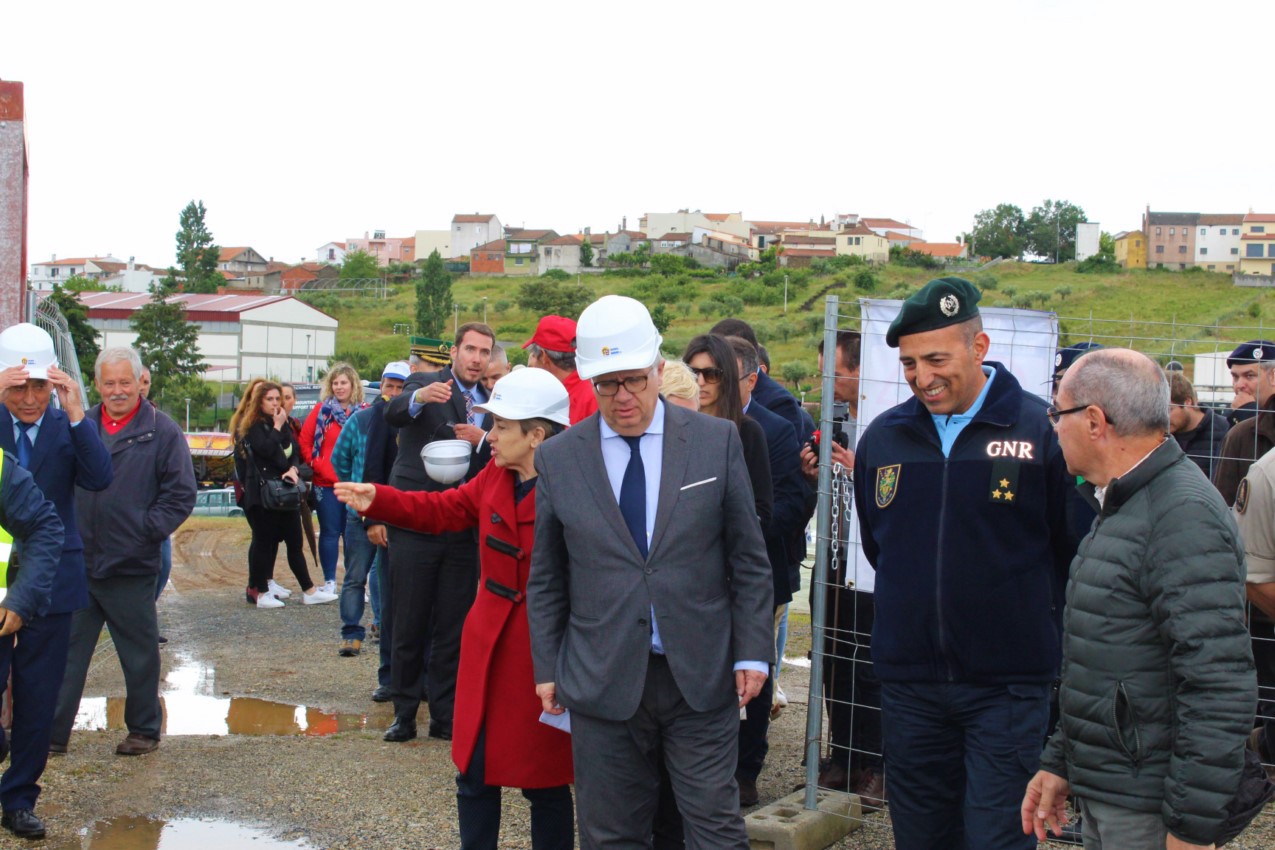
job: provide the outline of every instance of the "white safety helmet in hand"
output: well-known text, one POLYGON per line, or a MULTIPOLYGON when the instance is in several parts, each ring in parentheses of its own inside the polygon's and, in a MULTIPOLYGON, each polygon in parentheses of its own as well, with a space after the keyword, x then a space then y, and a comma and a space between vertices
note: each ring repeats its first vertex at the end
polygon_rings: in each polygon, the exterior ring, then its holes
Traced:
POLYGON ((577 324, 576 347, 577 371, 581 379, 589 380, 604 374, 650 367, 658 360, 662 338, 655 326, 647 309, 641 302, 625 296, 607 295, 594 302, 583 311, 577 324))
POLYGON ((546 370, 529 368, 514 371, 499 379, 493 387, 490 399, 485 403, 474 407, 476 411, 487 412, 499 417, 510 420, 545 419, 563 425, 569 425, 569 396, 564 384, 546 370))
POLYGON ((20 366, 28 371, 30 378, 38 380, 48 380, 47 368, 58 366, 53 340, 47 332, 32 323, 18 323, 0 332, 0 369, 20 366))

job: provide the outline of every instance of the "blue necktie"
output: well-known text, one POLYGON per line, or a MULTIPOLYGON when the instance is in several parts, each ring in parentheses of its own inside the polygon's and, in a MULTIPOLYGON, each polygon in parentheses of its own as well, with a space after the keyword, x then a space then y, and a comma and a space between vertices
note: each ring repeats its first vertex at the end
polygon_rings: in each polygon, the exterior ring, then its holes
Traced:
POLYGON ((29 429, 33 427, 35 423, 26 423, 20 421, 16 423, 19 430, 19 437, 16 443, 16 451, 19 464, 25 469, 29 469, 30 461, 31 442, 28 433, 29 429))
POLYGON ((466 389, 462 391, 464 397, 467 423, 471 425, 475 424, 474 421, 474 403, 472 393, 466 389))
POLYGON ((619 500, 619 507, 628 528, 643 558, 648 554, 646 523, 646 489, 645 472, 640 449, 641 436, 623 436, 631 451, 631 456, 626 468, 622 481, 619 500))

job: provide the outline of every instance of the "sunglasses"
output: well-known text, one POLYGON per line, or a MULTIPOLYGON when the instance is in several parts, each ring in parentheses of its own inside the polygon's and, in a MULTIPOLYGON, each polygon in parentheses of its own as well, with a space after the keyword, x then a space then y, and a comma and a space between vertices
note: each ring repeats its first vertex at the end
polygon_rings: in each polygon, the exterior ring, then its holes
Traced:
POLYGON ((720 383, 725 373, 721 368, 715 367, 698 368, 694 367, 688 367, 693 374, 698 378, 702 377, 705 383, 712 384, 720 383))

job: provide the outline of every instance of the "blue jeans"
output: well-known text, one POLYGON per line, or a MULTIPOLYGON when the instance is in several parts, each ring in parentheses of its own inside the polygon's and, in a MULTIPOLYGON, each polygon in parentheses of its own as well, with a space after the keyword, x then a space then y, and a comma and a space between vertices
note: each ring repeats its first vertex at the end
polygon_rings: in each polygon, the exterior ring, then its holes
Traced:
POLYGON ((369 603, 372 610, 372 624, 379 627, 381 623, 381 599, 380 574, 386 567, 384 563, 386 552, 385 547, 377 547, 375 556, 368 574, 367 582, 369 603))
POLYGON ((1037 770, 1049 713, 1049 683, 1000 685, 881 682, 883 742, 888 758, 886 783, 897 850, 938 850, 967 847, 983 850, 1035 850, 1037 841, 1022 832, 1019 809, 1026 786, 1037 770))
POLYGON ((161 560, 161 568, 157 580, 155 599, 158 600, 169 580, 172 568, 172 538, 167 536, 161 544, 160 550, 161 560))
POLYGON ((370 541, 361 520, 354 516, 346 523, 344 535, 345 555, 345 574, 340 593, 339 606, 342 623, 341 634, 342 639, 356 639, 362 641, 365 637, 365 630, 361 622, 364 611, 364 594, 368 579, 368 574, 378 550, 370 541))
MULTIPOLYGON (((318 501, 317 510, 320 527, 318 546, 321 566, 325 582, 335 580, 336 570, 340 541, 344 532, 349 510, 335 497, 333 487, 316 487, 316 496, 318 501)), ((349 556, 347 551, 347 570, 349 556)))

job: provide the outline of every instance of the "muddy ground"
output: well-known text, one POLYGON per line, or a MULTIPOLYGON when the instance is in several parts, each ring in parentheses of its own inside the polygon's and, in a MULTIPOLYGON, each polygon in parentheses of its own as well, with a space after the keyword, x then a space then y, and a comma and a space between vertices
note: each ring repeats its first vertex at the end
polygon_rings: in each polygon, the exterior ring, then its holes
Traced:
MULTIPOLYGON (((454 772, 447 743, 424 738, 407 744, 384 744, 380 733, 392 721, 392 708, 370 702, 378 657, 374 644, 356 658, 338 658, 339 618, 336 604, 306 606, 291 602, 282 610, 258 610, 245 604, 247 528, 243 520, 199 518, 190 520, 176 535, 173 579, 160 604, 161 633, 170 639, 162 653, 170 693, 166 734, 157 753, 137 758, 117 757, 112 750, 122 737, 122 677, 108 638, 103 637, 84 696, 101 731, 75 731, 68 755, 51 758, 38 810, 50 830, 45 842, 22 842, 0 831, 0 848, 34 847, 156 850, 155 830, 135 829, 109 843, 78 837, 103 819, 142 816, 159 819, 214 818, 260 827, 272 838, 302 841, 311 848, 453 848, 460 843, 455 829, 454 772)), ((780 681, 794 702, 772 728, 770 755, 758 785, 763 805, 789 793, 805 782, 800 753, 805 731, 806 670, 787 666, 780 681)), ((526 805, 517 791, 506 791, 501 847, 529 847, 526 805)), ((842 848, 891 848, 885 815, 873 815, 862 830, 836 846, 842 848)), ((787 656, 802 656, 809 643, 808 626, 795 626, 787 656)), ((259 840, 219 840, 201 844, 213 848, 261 847, 259 840)), ((1274 847, 1269 831, 1232 847, 1274 847)), ((285 587, 297 588, 281 556, 275 575, 285 587)))

